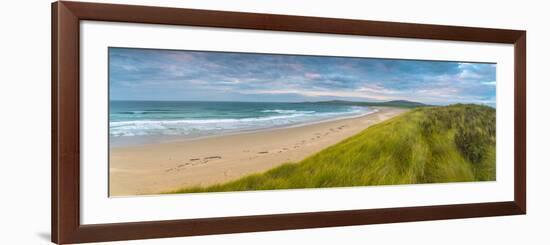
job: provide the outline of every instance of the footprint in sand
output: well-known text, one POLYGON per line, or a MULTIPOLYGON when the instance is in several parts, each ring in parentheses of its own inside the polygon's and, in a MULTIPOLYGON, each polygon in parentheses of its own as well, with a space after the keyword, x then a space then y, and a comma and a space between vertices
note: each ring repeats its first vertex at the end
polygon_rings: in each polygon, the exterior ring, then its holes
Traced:
POLYGON ((270 152, 267 151, 260 151, 262 152, 258 152, 258 154, 266 154, 270 152))
POLYGON ((206 157, 202 160, 220 159, 223 157, 219 156, 208 156, 210 157, 206 157))
POLYGON ((200 158, 196 158, 188 159, 192 162, 190 163, 186 163, 192 166, 200 165, 208 163, 210 161, 218 159, 222 159, 222 157, 220 156, 208 156, 210 157, 206 157, 202 158, 202 161, 200 158))

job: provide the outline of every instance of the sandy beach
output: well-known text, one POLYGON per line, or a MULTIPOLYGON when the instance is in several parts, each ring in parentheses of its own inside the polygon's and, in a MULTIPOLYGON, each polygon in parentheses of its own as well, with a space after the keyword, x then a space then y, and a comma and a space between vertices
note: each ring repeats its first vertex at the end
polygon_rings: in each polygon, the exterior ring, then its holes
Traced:
POLYGON ((161 143, 149 145, 133 146, 112 148, 110 155, 110 196, 119 196, 155 194, 185 187, 204 186, 227 182, 254 173, 260 173, 288 162, 297 162, 321 150, 356 134, 369 126, 393 117, 406 111, 406 109, 383 107, 378 107, 376 112, 364 116, 295 127, 273 129, 256 132, 251 132, 198 139, 161 143))

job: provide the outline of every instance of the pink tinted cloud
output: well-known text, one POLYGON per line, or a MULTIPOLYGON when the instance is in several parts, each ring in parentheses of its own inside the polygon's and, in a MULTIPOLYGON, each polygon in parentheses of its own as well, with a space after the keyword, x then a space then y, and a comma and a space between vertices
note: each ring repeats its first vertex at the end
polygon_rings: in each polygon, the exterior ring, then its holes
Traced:
POLYGON ((311 80, 320 78, 321 76, 320 74, 316 73, 308 73, 310 72, 304 74, 304 75, 306 78, 311 80))

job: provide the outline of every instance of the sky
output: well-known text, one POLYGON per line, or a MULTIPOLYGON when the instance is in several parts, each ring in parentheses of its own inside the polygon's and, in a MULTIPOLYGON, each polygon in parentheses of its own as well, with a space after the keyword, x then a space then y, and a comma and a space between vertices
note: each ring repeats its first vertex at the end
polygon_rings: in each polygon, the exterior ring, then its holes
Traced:
POLYGON ((118 48, 109 48, 109 84, 111 100, 153 100, 198 101, 252 101, 291 102, 337 100, 371 101, 407 100, 436 105, 444 105, 458 103, 471 103, 495 106, 496 88, 496 64, 459 62, 364 58, 241 53, 118 48))

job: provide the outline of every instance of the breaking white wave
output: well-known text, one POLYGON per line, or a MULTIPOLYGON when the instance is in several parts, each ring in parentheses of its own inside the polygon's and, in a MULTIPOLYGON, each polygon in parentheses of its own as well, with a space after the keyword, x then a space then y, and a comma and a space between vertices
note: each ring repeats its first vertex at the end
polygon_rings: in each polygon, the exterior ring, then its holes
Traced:
POLYGON ((110 131, 110 136, 142 136, 165 135, 201 136, 232 132, 247 131, 304 124, 340 118, 358 116, 374 112, 365 107, 350 107, 351 110, 335 112, 322 112, 298 110, 286 110, 280 109, 262 110, 261 113, 269 113, 272 115, 246 118, 197 119, 163 119, 115 121, 109 123, 110 131))

